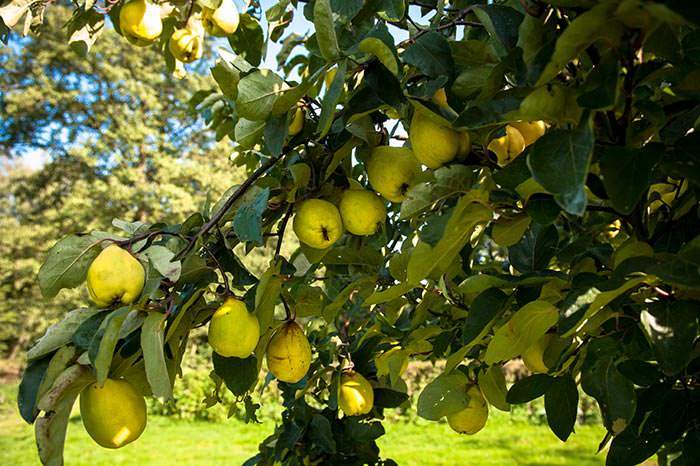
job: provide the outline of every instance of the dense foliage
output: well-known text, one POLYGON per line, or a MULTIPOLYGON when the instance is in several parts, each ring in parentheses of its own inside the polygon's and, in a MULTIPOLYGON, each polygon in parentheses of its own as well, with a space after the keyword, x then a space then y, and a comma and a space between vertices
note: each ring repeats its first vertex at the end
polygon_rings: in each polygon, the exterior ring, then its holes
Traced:
MULTIPOLYGON (((51 250, 37 277, 46 297, 87 282, 93 301, 111 306, 89 304, 66 315, 30 351, 18 402, 25 420, 36 423, 40 456, 45 463, 60 464, 66 422, 73 402, 85 386, 94 394, 106 380, 122 378, 133 386, 119 395, 132 401, 135 392, 168 400, 192 329, 209 324, 213 369, 221 390, 231 390, 252 421, 258 407, 252 393, 266 361, 266 383, 278 383, 284 412, 276 429, 247 464, 385 464, 376 445, 385 411, 406 404, 405 361, 446 358, 445 370, 423 389, 416 404, 418 416, 435 421, 445 417, 456 432, 475 433, 483 427, 490 409, 505 409, 543 396, 548 425, 562 441, 573 433, 579 401, 577 384, 598 402, 608 434, 601 442, 609 465, 638 464, 658 451, 674 466, 695 462, 700 436, 698 412, 698 301, 700 285, 699 171, 696 128, 700 117, 697 11, 689 2, 563 0, 485 2, 280 0, 264 10, 253 1, 235 22, 217 22, 215 12, 229 3, 212 0, 155 4, 134 0, 103 5, 79 4, 68 27, 73 49, 86 54, 100 33, 106 8, 116 30, 131 42, 161 50, 165 69, 182 71, 182 62, 198 60, 200 41, 225 34, 234 53, 224 51, 211 72, 219 87, 196 93, 190 102, 217 133, 235 140, 238 161, 250 169, 249 179, 178 223, 116 223, 124 232, 117 236, 98 231, 62 238, 51 250), (233 249, 254 250, 271 242, 279 248, 266 270, 257 277, 245 269, 233 249), (501 368, 504 362, 522 356, 533 373, 507 389, 501 368), (280 41, 279 73, 259 67, 265 44, 280 41), (297 15, 313 23, 313 32, 304 36, 284 31, 297 15), (279 254, 285 233, 293 229, 302 244, 290 255, 279 254), (123 273, 116 295, 106 274, 111 266, 123 273)), ((22 0, 4 0, 0 13, 6 27, 14 27, 25 12, 27 29, 41 29, 42 6, 22 0)), ((132 433, 144 426, 132 419, 132 433)))

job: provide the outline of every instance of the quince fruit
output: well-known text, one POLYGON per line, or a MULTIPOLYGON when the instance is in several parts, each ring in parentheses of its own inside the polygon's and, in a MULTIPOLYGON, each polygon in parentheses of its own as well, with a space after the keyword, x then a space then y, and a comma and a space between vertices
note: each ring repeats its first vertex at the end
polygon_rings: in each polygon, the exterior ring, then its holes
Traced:
POLYGON ((302 202, 297 208, 296 214, 293 223, 293 228, 299 240, 303 243, 313 248, 320 249, 325 249, 329 247, 339 239, 343 233, 343 226, 341 216, 336 206, 327 201, 319 199, 310 199, 302 202))
POLYGON ((487 147, 487 149, 495 153, 497 157, 499 165, 504 166, 523 152, 525 148, 525 142, 521 133, 514 127, 508 124, 505 129, 506 134, 503 136, 492 140, 487 147))
POLYGON ((354 416, 367 414, 372 410, 374 403, 374 394, 373 389, 369 381, 360 374, 353 371, 346 371, 341 376, 338 402, 340 408, 346 416, 354 416))
POLYGON ((268 368, 273 375, 279 380, 290 383, 295 383, 301 380, 307 374, 311 361, 311 348, 302 328, 295 321, 290 321, 279 327, 268 344, 266 356, 268 368))
POLYGON ((132 0, 123 5, 119 13, 119 26, 123 34, 130 43, 139 46, 147 46, 153 43, 160 37, 163 28, 160 13, 160 7, 146 0, 132 0))
POLYGON ((147 420, 146 405, 144 399, 127 380, 120 379, 107 379, 101 388, 95 383, 88 386, 80 393, 80 409, 82 421, 85 428, 94 441, 103 447, 114 449, 119 448, 138 439, 145 429, 147 420))
POLYGON ((362 189, 348 189, 343 195, 339 207, 340 213, 345 227, 350 233, 361 236, 369 236, 374 234, 385 220, 387 213, 385 204, 381 197, 373 192, 362 189))
POLYGON ((101 308, 108 307, 113 304, 118 303, 125 305, 131 304, 140 296, 145 280, 145 272, 140 262, 130 253, 116 245, 112 244, 100 252, 91 264, 87 273, 87 286, 90 297, 97 306, 101 308))
POLYGON ((255 349, 258 343, 260 335, 260 327, 257 317, 249 312, 244 302, 234 298, 228 298, 214 313, 209 324, 208 341, 216 353, 225 357, 247 358, 255 349))
POLYGON ((541 121, 525 122, 523 121, 510 123, 510 125, 518 130, 522 136, 526 147, 534 143, 538 139, 545 134, 546 128, 545 122, 540 120, 541 121))
POLYGON ((400 202, 405 199, 406 193, 412 184, 414 179, 420 172, 420 166, 411 149, 403 147, 379 146, 374 148, 367 164, 367 172, 369 181, 373 188, 386 199, 393 202, 400 202))
POLYGON ((432 169, 436 169, 449 162, 455 158, 460 147, 461 134, 448 126, 439 124, 420 112, 415 112, 410 125, 409 136, 412 148, 416 158, 423 164, 432 169))
POLYGON ((238 28, 240 17, 235 5, 232 0, 222 0, 220 6, 214 10, 206 7, 202 7, 202 19, 204 27, 207 33, 213 36, 224 37, 234 33, 238 28))
POLYGON ((467 407, 462 410, 447 416, 448 425, 456 432, 471 435, 476 433, 484 427, 488 418, 488 405, 477 385, 472 385, 467 392, 469 399, 467 407))
POLYGON ((169 48, 173 56, 178 60, 184 63, 190 63, 202 57, 203 53, 203 37, 197 34, 188 28, 183 28, 175 31, 169 39, 169 48))

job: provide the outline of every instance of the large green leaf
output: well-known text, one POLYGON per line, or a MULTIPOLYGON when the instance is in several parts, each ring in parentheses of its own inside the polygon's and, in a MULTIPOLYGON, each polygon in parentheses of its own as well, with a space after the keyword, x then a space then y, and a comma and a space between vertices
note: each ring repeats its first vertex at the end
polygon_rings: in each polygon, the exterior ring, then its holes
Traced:
POLYGON ((234 395, 239 396, 244 394, 255 384, 258 374, 258 368, 256 356, 252 355, 244 359, 233 357, 224 357, 214 352, 212 358, 214 369, 217 375, 223 379, 227 387, 234 395))
POLYGON ((559 240, 557 228, 553 225, 545 226, 538 224, 532 224, 522 237, 519 242, 508 249, 509 259, 514 268, 521 272, 532 272, 546 269, 550 261, 555 254, 559 240))
POLYGON ((693 353, 694 342, 698 335, 699 330, 698 323, 698 302, 686 301, 676 301, 669 303, 667 302, 652 304, 640 314, 643 327, 653 346, 662 369, 668 375, 675 375, 684 369, 689 362, 693 353))
POLYGON ((488 222, 492 216, 491 209, 479 203, 474 202, 470 197, 464 196, 457 203, 445 227, 443 236, 434 246, 421 242, 415 248, 408 263, 407 276, 408 281, 415 284, 435 271, 442 273, 447 269, 460 251, 467 243, 478 225, 488 222))
POLYGON ((593 8, 577 16, 566 28, 562 34, 558 37, 554 51, 548 63, 538 80, 538 85, 544 84, 556 76, 566 65, 600 37, 607 36, 613 42, 622 31, 621 25, 615 21, 612 12, 617 2, 603 2, 593 8))
POLYGON ((47 257, 40 269, 38 275, 39 284, 43 295, 48 298, 54 297, 61 288, 73 288, 83 283, 90 265, 101 251, 100 241, 90 235, 72 235, 59 240, 49 251, 47 257))
POLYGON ((503 371, 500 365, 493 365, 488 368, 487 371, 480 375, 478 379, 479 387, 483 393, 489 404, 502 411, 510 411, 510 405, 506 400, 507 388, 503 371))
POLYGON ((430 32, 420 36, 415 42, 406 49, 402 56, 403 60, 407 63, 414 66, 420 71, 425 74, 432 77, 447 76, 451 76, 453 72, 453 61, 449 44, 444 36, 436 32, 430 32))
POLYGON ((440 375, 424 387, 419 396, 417 406, 417 412, 419 416, 429 420, 436 421, 443 417, 457 412, 465 408, 468 404, 467 387, 467 380, 465 375, 460 372, 452 372, 454 373, 440 375))
POLYGON ((336 35, 332 9, 331 10, 330 0, 318 0, 314 2, 313 18, 316 34, 316 39, 322 55, 327 61, 333 61, 337 59, 340 53, 337 36, 336 35))
POLYGON ((275 73, 269 70, 264 69, 255 71, 242 78, 238 84, 238 94, 236 100, 236 110, 239 116, 248 120, 256 121, 265 120, 272 111, 277 98, 281 93, 283 86, 283 80, 275 73))
POLYGON ((548 423, 551 429, 562 441, 566 441, 573 430, 578 411, 578 391, 576 383, 571 376, 555 377, 545 394, 545 407, 548 423))
POLYGON ((17 404, 21 417, 29 424, 33 423, 38 413, 37 405, 39 389, 51 360, 51 356, 45 356, 44 358, 35 360, 30 362, 25 369, 19 387, 17 398, 17 404))
POLYGON ((587 202, 586 193, 584 189, 594 145, 594 137, 591 127, 586 123, 573 130, 558 129, 550 131, 535 142, 528 155, 527 162, 534 179, 553 195, 558 204, 569 213, 576 215, 583 215, 587 202))
POLYGON ((70 342, 71 342, 73 335, 82 324, 100 311, 96 309, 84 308, 69 311, 62 320, 48 328, 45 333, 27 353, 27 359, 30 361, 37 359, 49 353, 70 342))
POLYGON ((260 191, 256 197, 249 201, 242 204, 237 208, 233 221, 233 228, 239 239, 243 242, 252 242, 262 246, 263 241, 262 230, 262 217, 268 206, 269 188, 265 188, 260 191))
POLYGON ((251 14, 240 14, 239 26, 235 32, 227 37, 229 43, 234 51, 243 57, 254 66, 259 66, 264 52, 264 33, 262 28, 258 21, 251 14))
POLYGON ((432 177, 425 181, 416 184, 411 187, 406 194, 406 198, 401 204, 401 218, 406 219, 424 211, 436 202, 456 194, 469 192, 476 180, 476 173, 474 169, 463 165, 449 165, 451 166, 442 167, 432 172, 432 177))
POLYGON ((606 191, 612 202, 615 209, 624 214, 630 214, 648 188, 653 169, 663 154, 663 146, 656 144, 650 144, 641 149, 635 149, 623 147, 611 147, 606 149, 600 159, 600 167, 606 191))
POLYGON ((497 330, 488 346, 483 360, 489 364, 508 360, 521 354, 544 335, 557 321, 559 316, 557 308, 545 301, 536 300, 525 305, 521 308, 504 324, 497 330))
POLYGON ((596 399, 601 409, 606 427, 614 436, 625 430, 631 421, 636 411, 636 397, 633 383, 622 375, 615 366, 614 359, 609 356, 595 359, 595 356, 589 356, 594 361, 582 371, 581 386, 586 393, 596 399))
POLYGON ((104 321, 101 328, 92 340, 89 350, 90 360, 95 368, 97 383, 101 386, 108 377, 111 364, 122 324, 130 310, 130 307, 122 307, 112 312, 104 321))
POLYGON ((317 127, 317 133, 319 139, 325 136, 329 130, 334 119, 337 105, 343 92, 347 63, 344 61, 338 65, 336 73, 330 86, 325 93, 322 103, 321 113, 317 127))
POLYGON ((145 364, 146 376, 154 396, 166 401, 172 399, 172 387, 164 353, 164 326, 167 315, 156 312, 150 312, 144 321, 141 333, 141 347, 145 364))

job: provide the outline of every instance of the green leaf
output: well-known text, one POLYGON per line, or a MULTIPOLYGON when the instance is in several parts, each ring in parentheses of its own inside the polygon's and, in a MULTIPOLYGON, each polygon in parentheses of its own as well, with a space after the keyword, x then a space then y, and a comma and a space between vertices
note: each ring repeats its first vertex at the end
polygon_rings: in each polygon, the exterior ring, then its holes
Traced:
POLYGON ((314 26, 315 26, 316 37, 321 54, 327 61, 334 61, 339 57, 340 53, 334 25, 332 10, 330 4, 330 0, 316 0, 314 4, 313 17, 314 26))
POLYGON ((489 404, 502 411, 510 411, 510 405, 506 400, 507 391, 505 378, 502 369, 500 365, 492 365, 484 373, 479 376, 478 380, 478 384, 489 404))
POLYGON ((63 466, 63 453, 67 426, 73 405, 80 392, 88 385, 94 381, 94 377, 86 366, 76 364, 65 370, 56 380, 49 391, 38 401, 38 408, 45 413, 35 421, 35 433, 38 452, 41 463, 47 466, 63 466))
POLYGON ((513 404, 521 404, 529 402, 545 394, 555 379, 547 374, 534 374, 519 380, 511 386, 506 396, 507 402, 513 404))
POLYGON ((536 85, 541 85, 551 80, 572 60, 599 38, 607 36, 614 42, 622 31, 621 25, 614 20, 613 10, 617 2, 603 2, 579 15, 571 21, 564 31, 558 37, 553 54, 538 80, 536 85))
POLYGON ((164 246, 157 245, 153 245, 144 251, 144 255, 147 256, 153 266, 162 276, 167 278, 174 282, 178 281, 180 277, 182 267, 180 261, 172 261, 175 255, 172 251, 164 246))
POLYGON ((417 406, 417 414, 421 417, 428 420, 435 421, 439 420, 443 417, 460 411, 466 407, 468 403, 467 388, 467 380, 465 375, 460 372, 440 375, 424 387, 419 396, 417 406))
POLYGON ((287 114, 283 114, 279 116, 272 115, 267 119, 264 131, 264 136, 265 146, 271 155, 277 156, 281 154, 283 150, 285 141, 288 135, 289 119, 287 114))
POLYGON ((262 232, 262 217, 267 207, 269 195, 269 188, 263 188, 255 198, 241 205, 236 211, 233 221, 233 228, 235 233, 242 242, 253 242, 262 246, 263 239, 262 232))
POLYGON ((521 239, 530 225, 531 219, 529 215, 525 214, 520 214, 510 218, 500 218, 492 227, 492 239, 499 245, 505 247, 509 247, 518 243, 521 239))
POLYGON ((71 235, 62 239, 53 246, 49 251, 46 259, 39 270, 38 277, 39 283, 43 296, 47 298, 52 298, 63 288, 73 288, 82 284, 85 280, 89 266, 101 251, 100 241, 89 235, 71 235))
POLYGON ((235 68, 228 61, 219 59, 216 63, 215 66, 210 69, 213 77, 219 86, 219 88, 223 94, 231 100, 236 100, 238 93, 238 86, 240 79, 240 72, 235 68))
POLYGON ((442 274, 451 264, 460 251, 468 242, 477 225, 488 222, 492 216, 491 209, 473 201, 469 196, 463 196, 457 203, 445 227, 444 234, 434 247, 422 242, 417 245, 410 258, 407 269, 407 278, 410 283, 417 284, 424 278, 430 275, 434 270, 442 274))
POLYGON ((475 130, 494 125, 503 124, 520 119, 519 114, 520 106, 523 99, 527 94, 527 91, 521 88, 515 88, 499 92, 490 98, 484 101, 477 101, 465 108, 465 109, 453 123, 453 127, 460 130, 475 130))
POLYGON ((27 360, 32 361, 52 352, 62 346, 71 342, 72 336, 82 324, 100 311, 96 309, 83 308, 71 311, 60 321, 47 329, 45 333, 27 353, 27 360))
POLYGON ((323 138, 328 132, 334 119, 337 105, 343 92, 344 83, 347 66, 346 62, 342 61, 338 66, 334 78, 324 96, 321 107, 321 113, 316 131, 319 139, 323 138))
POLYGON ((578 390, 575 382, 569 375, 559 377, 555 377, 545 394, 545 407, 548 423, 551 429, 559 439, 565 442, 573 431, 577 415, 578 403, 578 390))
POLYGON ((539 183, 549 192, 553 194, 556 201, 564 210, 575 215, 583 215, 586 207, 587 199, 584 187, 589 168, 594 142, 594 137, 591 128, 587 123, 574 130, 567 130, 557 129, 550 131, 535 142, 528 155, 527 162, 534 179, 539 183))
POLYGON ((596 399, 601 409, 605 424, 609 432, 616 435, 624 431, 631 421, 636 411, 636 397, 633 384, 619 372, 615 365, 612 357, 604 357, 593 361, 593 363, 584 368, 582 373, 581 386, 586 393, 596 399))
POLYGON ((145 367, 146 376, 154 396, 166 401, 172 399, 172 386, 166 363, 164 352, 164 324, 167 316, 158 312, 149 312, 143 324, 140 337, 145 367))
POLYGON ((391 286, 383 290, 375 290, 362 304, 366 306, 388 302, 393 300, 402 296, 415 287, 406 281, 397 285, 391 286))
POLYGON ((635 277, 621 282, 612 280, 595 286, 584 293, 580 294, 574 302, 565 302, 562 308, 562 317, 564 318, 560 324, 559 332, 562 336, 567 337, 571 336, 581 329, 586 321, 596 315, 600 310, 619 296, 628 291, 649 280, 647 277, 635 277), (583 313, 579 313, 583 309, 583 313))
POLYGON ((490 329, 493 323, 502 312, 508 300, 508 296, 502 291, 496 288, 488 288, 477 296, 472 302, 466 319, 463 325, 462 332, 462 340, 463 344, 471 346, 479 343, 490 329))
POLYGON ((390 389, 381 387, 376 387, 374 390, 374 396, 375 406, 383 408, 387 408, 391 409, 399 407, 409 399, 409 394, 390 389))
POLYGON ((437 32, 429 32, 422 35, 411 45, 406 49, 402 56, 403 60, 407 63, 415 67, 424 74, 431 77, 451 76, 453 72, 453 61, 449 44, 444 36, 437 32))
POLYGON ((405 0, 377 0, 377 15, 386 21, 391 22, 396 22, 401 21, 406 13, 406 4, 405 0))
POLYGON ((236 123, 235 130, 235 135, 236 141, 239 145, 239 150, 245 150, 250 149, 262 139, 265 127, 265 121, 253 121, 242 118, 236 123))
POLYGON ((43 358, 31 361, 24 370, 17 397, 17 404, 21 416, 27 423, 32 424, 36 418, 39 412, 36 406, 38 401, 37 396, 51 359, 50 355, 43 358))
POLYGON ((653 346, 659 362, 664 373, 668 375, 674 375, 685 369, 693 354, 694 341, 699 333, 697 303, 689 301, 673 301, 653 304, 641 312, 640 318, 644 329, 653 346))
POLYGON ((314 414, 309 424, 309 437, 313 442, 314 445, 318 447, 321 451, 328 454, 332 454, 336 452, 336 444, 329 420, 325 417, 319 414, 314 414))
POLYGON ((491 37, 496 40, 494 42, 501 55, 505 55, 507 51, 511 50, 517 45, 518 37, 518 30, 523 18, 523 14, 513 8, 502 5, 491 4, 474 9, 475 15, 484 26, 491 37))
POLYGON ((105 16, 91 9, 86 9, 73 16, 67 25, 67 28, 70 35, 68 42, 72 50, 82 57, 86 57, 92 46, 101 34, 105 26, 104 21, 105 16))
POLYGON ((629 148, 616 146, 606 148, 600 159, 600 168, 606 192, 610 198, 616 210, 624 214, 630 214, 648 188, 654 167, 660 160, 663 154, 663 145, 651 143, 640 149, 629 148))
POLYGON ((255 293, 255 313, 260 324, 261 333, 265 332, 273 326, 274 309, 279 299, 281 289, 282 281, 279 275, 279 265, 272 264, 263 274, 261 277, 255 293))
POLYGON ((82 322, 72 335, 71 342, 78 348, 84 350, 88 349, 93 338, 104 320, 111 312, 111 310, 104 310, 93 314, 82 322))
POLYGON ((242 396, 252 388, 257 380, 258 372, 257 360, 254 354, 244 359, 233 357, 224 357, 214 352, 212 358, 214 369, 217 375, 223 379, 226 386, 235 396, 242 396))
POLYGON ((92 340, 89 350, 89 356, 96 373, 97 382, 101 387, 108 377, 111 364, 122 324, 130 310, 130 307, 122 307, 112 312, 104 321, 102 327, 92 340))
POLYGON ((269 70, 264 69, 252 72, 240 80, 238 87, 238 95, 236 99, 236 111, 240 117, 254 121, 265 120, 272 111, 273 107, 278 96, 281 92, 284 82, 277 74, 269 70))
POLYGON ((399 72, 399 69, 395 54, 389 46, 381 40, 375 37, 367 37, 360 42, 358 49, 361 52, 373 55, 392 73, 398 76, 399 72))
POLYGON ((323 67, 318 70, 310 77, 305 79, 296 86, 288 88, 283 88, 280 92, 272 108, 272 114, 276 116, 284 115, 306 95, 307 95, 316 83, 321 75, 328 71, 326 67, 323 67))
POLYGON ((456 194, 469 192, 476 181, 476 173, 474 169, 463 165, 456 164, 439 168, 433 172, 433 178, 427 180, 416 184, 409 189, 406 195, 406 199, 401 203, 401 219, 408 219, 425 210, 435 203, 456 194))
POLYGON ((509 247, 508 254, 511 265, 520 272, 532 272, 546 269, 551 259, 555 255, 559 240, 557 228, 553 225, 545 226, 538 224, 532 224, 518 244, 509 247))
POLYGON ((227 39, 233 50, 243 57, 254 66, 259 66, 265 49, 264 44, 264 33, 262 28, 258 21, 248 13, 240 15, 239 25, 235 33, 228 36, 227 39))
POLYGON ((537 300, 524 305, 512 316, 510 320, 499 328, 490 342, 483 360, 488 364, 511 359, 521 354, 544 335, 557 322, 559 315, 557 308, 548 302, 537 300))

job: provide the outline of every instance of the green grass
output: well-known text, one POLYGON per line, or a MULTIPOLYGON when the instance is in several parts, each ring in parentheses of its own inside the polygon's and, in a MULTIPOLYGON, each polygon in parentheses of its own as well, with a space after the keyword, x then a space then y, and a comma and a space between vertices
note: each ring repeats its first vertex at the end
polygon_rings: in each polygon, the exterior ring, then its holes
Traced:
MULTIPOLYGON (((512 420, 508 414, 493 411, 485 429, 475 436, 461 436, 452 432, 446 424, 421 421, 414 423, 389 423, 385 425, 387 433, 379 441, 383 457, 395 459, 400 465, 413 466, 465 465, 476 466, 546 466, 565 465, 588 466, 604 464, 604 454, 595 455, 598 441, 603 437, 603 429, 598 426, 577 426, 577 431, 566 444, 559 441, 546 426, 512 420)), ((84 430, 78 416, 73 416, 69 424, 65 455, 65 463, 72 466, 131 465, 238 465, 256 453, 259 442, 272 432, 274 426, 271 421, 258 425, 249 425, 233 420, 223 423, 187 422, 152 416, 145 432, 138 441, 119 450, 106 450, 93 443, 84 430)), ((0 464, 18 466, 39 464, 31 427, 23 423, 16 412, 8 403, 14 396, 15 387, 0 387, 0 464)))

